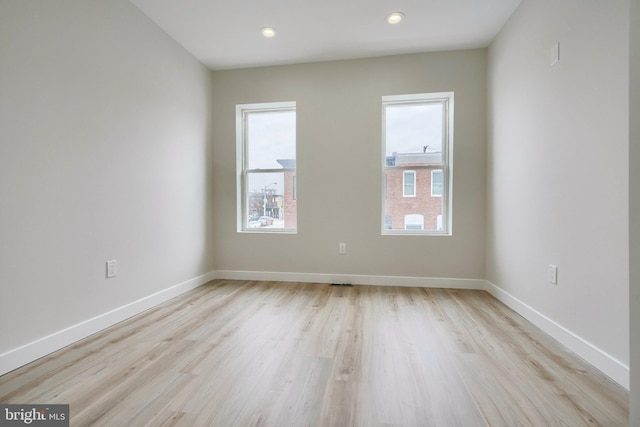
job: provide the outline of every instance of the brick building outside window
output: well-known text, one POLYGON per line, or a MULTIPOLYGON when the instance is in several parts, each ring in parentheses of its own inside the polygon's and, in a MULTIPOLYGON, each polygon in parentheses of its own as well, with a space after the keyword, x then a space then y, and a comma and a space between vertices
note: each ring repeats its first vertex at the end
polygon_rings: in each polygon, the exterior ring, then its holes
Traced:
POLYGON ((440 152, 433 151, 421 153, 394 153, 386 158, 385 181, 384 201, 385 223, 385 230, 442 230, 443 201, 442 192, 442 170, 432 168, 439 163, 442 156, 440 152))

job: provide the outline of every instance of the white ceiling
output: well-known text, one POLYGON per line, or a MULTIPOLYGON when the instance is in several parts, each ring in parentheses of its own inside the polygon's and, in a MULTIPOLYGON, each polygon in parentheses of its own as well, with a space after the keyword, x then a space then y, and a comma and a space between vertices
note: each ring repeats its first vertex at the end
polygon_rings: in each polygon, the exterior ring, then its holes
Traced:
POLYGON ((487 47, 522 0, 130 0, 141 10, 197 58, 211 69, 225 69, 381 56, 397 54, 487 47), (400 24, 391 25, 386 22, 386 16, 392 11, 402 11, 407 17, 400 24), (258 30, 266 25, 278 29, 276 38, 265 39, 258 30))

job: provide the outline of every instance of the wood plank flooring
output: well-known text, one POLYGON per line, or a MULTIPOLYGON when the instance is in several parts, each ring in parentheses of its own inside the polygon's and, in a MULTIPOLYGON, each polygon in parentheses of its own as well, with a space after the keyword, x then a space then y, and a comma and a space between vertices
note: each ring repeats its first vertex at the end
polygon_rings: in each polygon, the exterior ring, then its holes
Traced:
POLYGON ((343 287, 318 284, 217 280, 12 372, 0 377, 0 403, 70 403, 71 426, 446 426, 628 426, 628 394, 487 293, 479 291, 367 286, 343 287))

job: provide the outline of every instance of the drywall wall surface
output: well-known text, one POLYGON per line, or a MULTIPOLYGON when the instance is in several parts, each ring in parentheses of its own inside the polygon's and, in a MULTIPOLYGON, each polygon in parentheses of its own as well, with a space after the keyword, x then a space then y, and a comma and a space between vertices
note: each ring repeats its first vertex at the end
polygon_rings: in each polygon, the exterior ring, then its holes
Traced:
POLYGON ((214 72, 214 122, 215 262, 217 270, 290 272, 425 277, 484 278, 484 217, 486 72, 486 49, 464 51, 394 56, 359 60, 328 62, 214 72), (381 98, 385 95, 442 92, 453 91, 455 95, 455 116, 453 220, 453 236, 381 236, 381 214, 382 199, 381 98), (294 100, 297 104, 297 235, 244 234, 237 232, 235 108, 237 104, 270 102, 294 100), (347 255, 338 255, 338 242, 347 242, 347 255))
POLYGON ((617 0, 608 2, 573 0, 524 0, 489 48, 488 64, 487 225, 486 271, 488 280, 535 310, 627 366, 629 361, 628 254, 628 141, 629 125, 628 0, 617 0), (558 266, 557 285, 549 284, 549 265, 558 266), (559 61, 551 66, 553 47, 559 43, 559 61))
POLYGON ((630 405, 630 425, 640 425, 640 167, 640 123, 637 119, 640 115, 640 0, 630 0, 630 72, 629 77, 630 83, 629 114, 630 120, 629 169, 630 239, 630 326, 631 358, 630 362, 631 372, 630 405))
POLYGON ((0 1, 0 323, 0 354, 29 343, 188 280, 212 270, 210 174, 211 94, 211 73, 127 1, 35 0, 31 1, 0 1), (105 262, 114 259, 118 262, 118 276, 107 280, 105 262))

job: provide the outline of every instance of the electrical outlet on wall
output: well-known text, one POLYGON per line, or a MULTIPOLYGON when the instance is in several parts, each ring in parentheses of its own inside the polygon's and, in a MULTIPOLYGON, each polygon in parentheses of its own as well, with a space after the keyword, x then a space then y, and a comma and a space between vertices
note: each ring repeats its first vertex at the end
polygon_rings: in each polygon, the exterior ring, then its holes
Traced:
POLYGON ((106 276, 107 278, 111 278, 116 277, 118 273, 117 260, 110 260, 106 262, 106 276))
POLYGON ((346 243, 339 243, 339 254, 343 255, 347 253, 347 248, 346 243))

